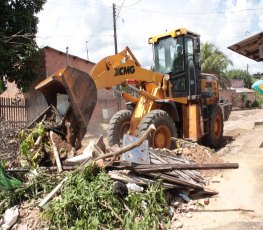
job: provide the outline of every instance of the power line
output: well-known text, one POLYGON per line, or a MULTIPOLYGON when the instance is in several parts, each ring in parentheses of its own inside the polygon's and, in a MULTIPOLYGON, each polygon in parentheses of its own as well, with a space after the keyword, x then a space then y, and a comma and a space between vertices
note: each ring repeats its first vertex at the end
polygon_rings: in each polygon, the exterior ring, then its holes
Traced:
POLYGON ((65 2, 57 1, 56 2, 48 1, 48 5, 49 4, 60 6, 64 6, 68 7, 67 6, 71 8, 77 8, 85 10, 87 10, 86 6, 91 7, 96 7, 101 9, 105 9, 105 8, 109 9, 110 7, 110 5, 102 3, 103 2, 100 2, 93 0, 91 4, 87 3, 89 4, 69 4, 65 2))
MULTIPOLYGON (((247 11, 258 11, 263 10, 263 6, 262 8, 250 8, 242 9, 234 11, 219 11, 201 12, 192 12, 172 11, 154 10, 142 8, 134 8, 132 9, 137 10, 152 13, 170 14, 183 15, 187 15, 185 14, 192 15, 199 15, 216 14, 232 14, 247 11)), ((124 6, 122 7, 129 8, 130 8, 130 6, 124 6)))
MULTIPOLYGON (((183 19, 194 20, 194 21, 197 20, 204 21, 215 22, 219 23, 223 21, 232 22, 238 22, 236 23, 243 22, 248 22, 252 23, 263 22, 263 20, 238 19, 232 18, 234 19, 224 18, 220 17, 222 18, 200 17, 194 17, 190 15, 185 15, 186 14, 182 15, 177 15, 177 18, 183 19)), ((132 8, 125 8, 126 11, 129 11, 133 13, 139 13, 140 11, 144 13, 143 10, 132 8)), ((164 11, 148 11, 145 13, 155 14, 157 13, 166 15, 167 17, 168 15, 169 14, 164 11)), ((169 12, 170 14, 171 15, 176 14, 176 13, 169 12)), ((205 17, 205 14, 204 15, 205 17)))
POLYGON ((124 7, 130 7, 136 5, 142 1, 143 0, 138 0, 138 1, 130 5, 124 7))
POLYGON ((123 5, 125 2, 125 0, 123 0, 123 1, 120 7, 117 15, 116 18, 118 18, 121 10, 123 6, 123 5))

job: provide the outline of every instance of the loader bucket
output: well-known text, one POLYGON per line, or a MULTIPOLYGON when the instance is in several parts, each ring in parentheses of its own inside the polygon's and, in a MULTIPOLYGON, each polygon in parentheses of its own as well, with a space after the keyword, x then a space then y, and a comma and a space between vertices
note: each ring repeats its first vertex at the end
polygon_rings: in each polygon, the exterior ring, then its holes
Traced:
POLYGON ((69 119, 68 117, 68 122, 65 126, 69 125, 71 127, 66 127, 67 131, 67 141, 74 147, 78 149, 83 138, 85 134, 91 117, 95 108, 97 100, 97 91, 96 86, 93 80, 89 74, 72 67, 66 67, 52 75, 38 84, 34 89, 41 91, 44 95, 48 104, 49 105, 53 104, 56 108, 57 102, 57 94, 67 94, 71 105, 71 111, 69 119))

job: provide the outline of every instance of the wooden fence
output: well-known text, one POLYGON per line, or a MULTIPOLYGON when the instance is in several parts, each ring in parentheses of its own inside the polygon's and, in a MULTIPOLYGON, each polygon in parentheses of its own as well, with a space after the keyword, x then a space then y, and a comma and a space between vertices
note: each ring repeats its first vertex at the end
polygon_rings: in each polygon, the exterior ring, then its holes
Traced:
POLYGON ((26 100, 19 98, 10 98, 0 97, 0 117, 3 122, 4 120, 7 125, 8 123, 9 128, 23 127, 24 126, 28 123, 28 118, 26 100))

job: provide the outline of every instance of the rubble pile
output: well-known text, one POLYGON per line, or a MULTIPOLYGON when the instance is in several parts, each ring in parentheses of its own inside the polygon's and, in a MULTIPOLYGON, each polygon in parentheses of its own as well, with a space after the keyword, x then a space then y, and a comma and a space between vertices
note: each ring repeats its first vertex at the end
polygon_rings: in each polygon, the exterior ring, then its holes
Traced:
POLYGON ((11 159, 17 155, 19 148, 18 134, 23 127, 15 126, 17 127, 12 127, 9 122, 4 119, 0 117, 0 159, 11 159))
POLYGON ((149 148, 145 143, 148 136, 155 128, 152 124, 142 137, 136 138, 127 135, 127 139, 133 139, 122 147, 114 146, 109 147, 104 144, 102 136, 96 143, 92 141, 77 152, 67 139, 67 132, 61 125, 61 121, 56 120, 55 111, 50 110, 50 114, 44 113, 26 129, 19 133, 20 140, 15 139, 20 151, 19 158, 20 166, 15 168, 6 168, 6 178, 17 177, 24 183, 20 186, 14 187, 0 191, 1 208, 0 214, 4 213, 7 208, 18 204, 19 210, 13 229, 18 229, 22 226, 33 229, 39 229, 48 224, 54 228, 69 228, 74 227, 78 229, 104 228, 123 229, 143 229, 147 228, 160 229, 165 229, 169 228, 171 221, 175 221, 177 214, 184 211, 187 203, 192 205, 192 200, 199 196, 208 197, 216 194, 218 192, 207 189, 205 181, 201 173, 200 169, 237 168, 237 165, 220 164, 203 164, 208 162, 212 163, 212 152, 205 147, 177 140, 181 146, 175 150, 149 148), (44 213, 44 220, 38 218, 40 212, 44 213))
MULTIPOLYGON (((133 170, 127 171, 128 170, 110 171, 109 173, 112 178, 128 183, 134 183, 145 186, 150 182, 152 182, 157 179, 162 179, 164 188, 170 189, 172 188, 191 189, 193 193, 193 191, 205 190, 204 189, 205 182, 198 170, 175 170, 169 169, 169 171, 163 172, 163 166, 160 168, 153 166, 155 165, 180 164, 191 164, 191 161, 184 157, 180 156, 173 155, 172 151, 165 149, 149 149, 150 161, 151 166, 152 164, 152 168, 148 166, 146 169, 140 169, 129 167, 127 169, 131 168, 133 170), (140 174, 138 175, 134 174, 134 170, 140 174)), ((118 167, 112 167, 116 169, 118 167)))
MULTIPOLYGON (((217 154, 216 155, 214 150, 202 145, 200 145, 196 143, 190 142, 180 139, 178 139, 177 142, 178 147, 174 150, 173 151, 174 154, 181 156, 183 156, 195 162, 200 164, 209 163, 223 163, 223 161, 217 154)), ((206 177, 214 176, 220 172, 220 170, 201 170, 202 175, 206 177)))

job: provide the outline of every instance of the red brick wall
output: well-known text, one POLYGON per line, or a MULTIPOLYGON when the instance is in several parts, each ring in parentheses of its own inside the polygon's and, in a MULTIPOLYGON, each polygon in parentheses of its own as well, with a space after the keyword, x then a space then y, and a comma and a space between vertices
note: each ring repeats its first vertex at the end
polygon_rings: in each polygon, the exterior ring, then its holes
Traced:
MULTIPOLYGON (((242 101, 242 93, 238 93, 237 94, 236 89, 219 89, 219 98, 220 100, 224 100, 226 102, 232 103, 232 106, 238 108, 243 108, 245 106, 243 102, 242 101)), ((247 98, 248 101, 249 99, 252 103, 255 99, 255 93, 253 92, 243 92, 246 94, 247 98)))
MULTIPOLYGON (((49 47, 45 47, 44 49, 45 57, 46 77, 52 74, 58 70, 67 66, 67 57, 66 53, 60 51, 49 47)), ((68 60, 68 65, 89 73, 90 71, 94 65, 95 64, 86 60, 75 56, 69 55, 68 60)))
POLYGON ((244 80, 240 79, 232 79, 231 82, 231 86, 234 88, 243 88, 244 86, 244 80))
MULTIPOLYGON (((117 99, 113 95, 113 90, 99 89, 97 93, 97 103, 91 119, 90 121, 90 125, 95 125, 102 122, 106 122, 108 121, 103 119, 103 111, 107 110, 110 119, 112 115, 118 111, 118 106, 117 99)), ((67 57, 65 53, 46 46, 45 51, 45 60, 46 72, 47 76, 50 75, 58 70, 67 66, 67 57)), ((95 64, 84 59, 70 55, 69 55, 68 59, 69 65, 79 69, 85 72, 89 73, 95 64)))
POLYGON ((235 90, 231 89, 219 89, 219 100, 222 100, 226 102, 233 103, 233 97, 235 93, 235 90))
MULTIPOLYGON (((110 119, 112 115, 118 111, 118 106, 117 99, 113 95, 113 90, 99 89, 97 97, 97 104, 95 110, 91 119, 90 124, 93 125, 103 122, 108 122, 105 120, 103 120, 103 111, 107 110, 110 119)), ((67 57, 66 53, 57 50, 50 47, 44 47, 44 53, 43 64, 44 66, 43 73, 39 74, 44 77, 45 76, 47 77, 52 74, 58 70, 67 66, 67 57)), ((38 79, 31 87, 29 91, 22 96, 27 100, 28 107, 28 113, 29 121, 33 120, 43 112, 47 107, 47 105, 44 96, 39 92, 34 89, 35 85, 42 79, 38 79)), ((75 56, 69 55, 68 58, 69 65, 76 68, 89 73, 92 68, 95 64, 84 59, 75 56)), ((0 96, 7 97, 15 97, 16 93, 18 93, 18 89, 14 83, 8 83, 8 89, 0 96)), ((122 101, 122 106, 124 103, 122 101)))

